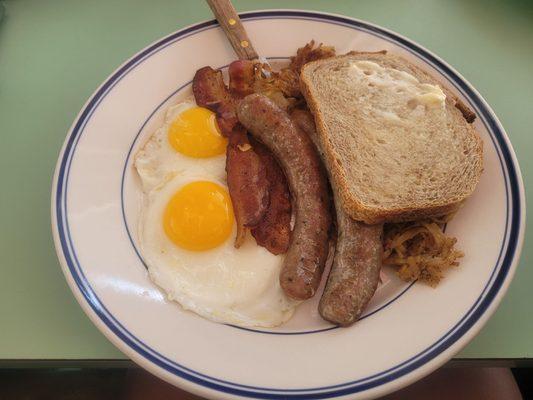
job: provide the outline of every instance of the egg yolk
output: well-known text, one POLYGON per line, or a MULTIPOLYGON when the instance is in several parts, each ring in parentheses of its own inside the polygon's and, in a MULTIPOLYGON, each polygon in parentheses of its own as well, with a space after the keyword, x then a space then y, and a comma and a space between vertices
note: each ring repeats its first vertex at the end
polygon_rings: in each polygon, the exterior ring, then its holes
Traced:
POLYGON ((232 231, 234 218, 232 206, 228 191, 223 187, 215 183, 207 181, 198 181, 187 184, 175 193, 167 205, 163 217, 163 224, 165 233, 172 242, 182 248, 195 251, 202 251, 214 248, 226 241, 232 231))
POLYGON ((176 119, 172 122, 168 132, 169 141, 173 148, 180 153, 193 158, 207 158, 222 154, 225 152, 227 141, 221 134, 217 125, 215 115, 212 111, 202 107, 194 107, 184 111, 178 115, 176 119))

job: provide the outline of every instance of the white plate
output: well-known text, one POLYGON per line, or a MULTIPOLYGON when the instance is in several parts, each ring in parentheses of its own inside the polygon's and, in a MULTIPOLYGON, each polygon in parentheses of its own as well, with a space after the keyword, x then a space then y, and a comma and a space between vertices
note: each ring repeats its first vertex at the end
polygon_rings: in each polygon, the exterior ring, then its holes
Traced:
POLYGON ((448 227, 466 254, 459 268, 449 273, 436 290, 420 284, 407 285, 394 278, 377 293, 363 319, 349 329, 336 328, 319 319, 312 301, 301 306, 293 320, 280 328, 267 330, 244 329, 213 323, 181 309, 178 305, 168 302, 150 281, 137 248, 136 229, 140 191, 139 183, 132 165, 132 155, 161 122, 166 108, 191 94, 191 80, 195 71, 202 66, 224 67, 235 58, 221 30, 213 21, 196 24, 165 37, 135 55, 110 76, 94 94, 81 111, 66 139, 58 161, 52 192, 52 222, 57 252, 70 287, 84 310, 105 336, 134 361, 156 375, 185 389, 210 398, 316 399, 338 397, 371 398, 396 390, 428 374, 452 357, 477 333, 494 311, 512 279, 523 239, 525 207, 523 186, 518 165, 509 140, 493 112, 481 97, 462 77, 443 61, 418 45, 396 34, 368 23, 344 17, 313 12, 284 10, 252 12, 243 15, 244 23, 259 53, 272 59, 284 59, 311 39, 336 46, 339 53, 351 50, 388 50, 407 58, 439 79, 456 93, 477 115, 475 126, 484 141, 485 170, 475 193, 448 227))

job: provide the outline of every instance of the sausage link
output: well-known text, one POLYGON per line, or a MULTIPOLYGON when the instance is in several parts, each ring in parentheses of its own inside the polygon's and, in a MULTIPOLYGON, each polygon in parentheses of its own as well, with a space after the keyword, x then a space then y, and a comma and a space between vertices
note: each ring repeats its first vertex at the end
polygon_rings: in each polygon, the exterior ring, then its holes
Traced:
POLYGON ((280 276, 280 285, 288 296, 294 299, 303 300, 313 297, 318 287, 328 253, 328 235, 331 219, 326 176, 315 148, 309 137, 295 125, 287 114, 264 95, 253 94, 244 98, 237 108, 237 115, 240 121, 252 135, 267 146, 278 160, 287 178, 293 201, 293 209, 295 213, 295 224, 280 276))
MULTIPOLYGON (((336 324, 347 326, 355 322, 359 317, 374 294, 378 284, 383 250, 382 239, 383 225, 368 225, 354 220, 343 210, 339 192, 333 181, 330 179, 336 213, 337 229, 337 239, 332 267, 323 293, 319 305, 319 313, 325 319, 336 324)), ((295 110, 291 116, 296 124, 307 133, 319 151, 324 163, 327 162, 321 149, 312 115, 304 110, 295 110)))
MULTIPOLYGON (((344 326, 350 325, 357 320, 374 294, 378 284, 382 255, 382 225, 368 225, 354 220, 345 213, 337 210, 337 222, 338 235, 333 264, 323 293, 319 305, 319 313, 325 320, 344 326)), ((339 197, 334 194, 334 201, 339 197)))

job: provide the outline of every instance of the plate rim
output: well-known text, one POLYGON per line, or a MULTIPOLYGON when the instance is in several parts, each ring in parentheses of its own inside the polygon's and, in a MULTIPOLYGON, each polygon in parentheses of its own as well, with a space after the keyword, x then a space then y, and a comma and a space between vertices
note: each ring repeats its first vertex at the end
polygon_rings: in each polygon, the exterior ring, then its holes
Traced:
MULTIPOLYGON (((141 355, 108 326, 93 308, 94 304, 90 302, 91 294, 86 292, 76 283, 68 265, 61 240, 56 211, 56 196, 59 191, 59 175, 67 147, 90 104, 95 100, 105 86, 122 73, 124 68, 134 61, 175 37, 180 37, 195 33, 204 28, 217 26, 216 20, 208 20, 189 25, 153 42, 128 59, 104 80, 86 102, 74 121, 62 146, 54 174, 52 189, 52 228, 56 250, 64 274, 75 297, 91 320, 109 340, 129 357, 165 380, 175 383, 178 378, 182 387, 199 394, 208 395, 215 393, 219 396, 235 395, 259 398, 325 398, 341 396, 372 390, 384 394, 414 381, 431 372, 450 358, 475 336, 494 312, 507 290, 516 270, 523 244, 525 223, 525 199, 524 188, 520 168, 514 150, 506 133, 494 112, 474 87, 447 63, 417 43, 378 25, 343 15, 308 10, 288 9, 253 10, 239 15, 245 20, 288 18, 303 19, 297 17, 304 15, 309 19, 325 22, 336 20, 352 27, 364 27, 374 32, 391 36, 395 43, 410 47, 418 57, 433 64, 419 53, 424 53, 442 66, 446 68, 445 75, 457 78, 478 102, 480 106, 492 120, 490 132, 498 132, 500 141, 496 149, 507 152, 504 165, 510 179, 512 171, 515 187, 510 187, 518 195, 511 198, 514 202, 511 215, 513 221, 510 227, 516 230, 513 244, 510 236, 506 251, 507 260, 506 271, 499 286, 482 312, 476 317, 471 314, 467 321, 473 320, 471 325, 448 346, 426 361, 408 371, 369 387, 356 386, 338 390, 315 392, 325 388, 315 388, 291 390, 283 389, 257 388, 262 391, 253 392, 231 389, 221 391, 209 381, 207 386, 197 380, 186 378, 173 373, 141 355)), ((496 281, 491 282, 492 277, 482 293, 494 289, 496 281)), ((247 387, 236 383, 226 382, 232 386, 247 387)), ((506 256, 502 261, 500 273, 506 260, 506 256)), ((346 383, 334 386, 346 386, 351 384, 346 383)), ((465 96, 471 100, 471 96, 465 96)))

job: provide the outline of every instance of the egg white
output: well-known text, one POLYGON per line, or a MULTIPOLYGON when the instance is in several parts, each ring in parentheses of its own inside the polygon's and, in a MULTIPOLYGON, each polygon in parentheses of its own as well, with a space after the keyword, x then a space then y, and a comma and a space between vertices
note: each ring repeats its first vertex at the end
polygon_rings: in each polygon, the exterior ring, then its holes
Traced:
POLYGON ((172 123, 178 115, 186 110, 196 106, 195 101, 189 100, 178 104, 169 108, 165 115, 164 123, 149 139, 145 144, 143 148, 139 150, 135 157, 134 165, 142 181, 143 190, 147 192, 167 182, 177 175, 205 173, 212 175, 217 179, 225 180, 225 154, 208 158, 195 158, 184 155, 178 152, 173 148, 168 139, 168 131, 172 123))
POLYGON ((272 254, 258 245, 250 236, 238 250, 234 248, 236 232, 235 224, 232 233, 222 245, 207 251, 191 251, 178 247, 167 237, 163 227, 163 216, 165 208, 172 197, 180 188, 191 182, 205 180, 214 182, 226 188, 225 155, 204 159, 195 159, 178 154, 168 143, 167 134, 168 127, 177 114, 195 105, 192 103, 183 103, 169 109, 164 125, 158 129, 136 156, 135 164, 143 185, 144 198, 139 227, 139 239, 141 251, 148 268, 150 279, 167 294, 167 298, 178 303, 185 309, 216 322, 245 326, 273 327, 281 324, 289 319, 298 303, 286 297, 279 283, 279 273, 285 256, 272 254))

